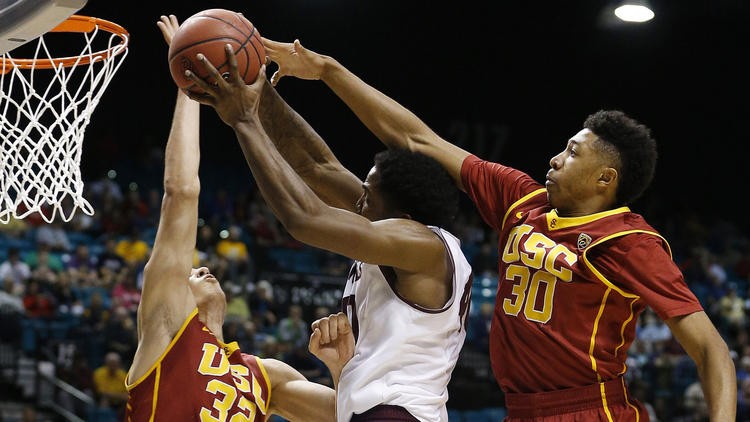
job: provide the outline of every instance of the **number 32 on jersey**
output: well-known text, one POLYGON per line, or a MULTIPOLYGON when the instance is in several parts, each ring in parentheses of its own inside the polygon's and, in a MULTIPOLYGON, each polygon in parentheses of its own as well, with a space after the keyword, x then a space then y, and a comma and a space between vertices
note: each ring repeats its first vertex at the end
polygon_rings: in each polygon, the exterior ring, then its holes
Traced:
POLYGON ((205 407, 201 408, 199 419, 203 422, 254 422, 259 406, 265 411, 267 405, 263 400, 262 387, 247 367, 239 364, 230 364, 228 359, 218 345, 204 342, 202 358, 198 370, 200 374, 210 376, 221 377, 231 372, 234 383, 231 385, 218 378, 211 379, 206 386, 206 391, 216 396, 213 402, 213 408, 209 409, 205 407), (242 393, 251 393, 257 402, 251 401, 242 393))

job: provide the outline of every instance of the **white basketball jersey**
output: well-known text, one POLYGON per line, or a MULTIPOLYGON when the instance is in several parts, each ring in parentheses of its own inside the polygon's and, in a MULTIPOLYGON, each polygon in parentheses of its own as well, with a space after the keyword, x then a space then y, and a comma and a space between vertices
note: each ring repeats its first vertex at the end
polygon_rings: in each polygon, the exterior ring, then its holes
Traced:
POLYGON ((337 402, 338 422, 348 422, 354 413, 362 413, 379 404, 401 406, 422 422, 448 422, 446 404, 448 397, 447 386, 466 336, 465 322, 469 309, 472 275, 471 268, 460 248, 460 241, 447 231, 436 227, 429 227, 445 242, 453 267, 451 296, 442 309, 427 309, 407 301, 394 290, 395 274, 392 268, 355 261, 350 271, 342 300, 342 309, 348 316, 353 328, 356 340, 354 356, 343 369, 338 385, 337 402))

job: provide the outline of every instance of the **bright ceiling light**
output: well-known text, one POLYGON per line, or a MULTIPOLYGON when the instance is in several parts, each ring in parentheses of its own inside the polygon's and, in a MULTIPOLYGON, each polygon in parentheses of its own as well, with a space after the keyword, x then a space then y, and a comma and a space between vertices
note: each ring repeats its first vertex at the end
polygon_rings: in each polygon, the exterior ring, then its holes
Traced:
POLYGON ((624 3, 615 9, 614 14, 620 19, 627 22, 645 22, 650 20, 654 17, 654 13, 650 8, 646 2, 630 1, 622 2, 624 3))

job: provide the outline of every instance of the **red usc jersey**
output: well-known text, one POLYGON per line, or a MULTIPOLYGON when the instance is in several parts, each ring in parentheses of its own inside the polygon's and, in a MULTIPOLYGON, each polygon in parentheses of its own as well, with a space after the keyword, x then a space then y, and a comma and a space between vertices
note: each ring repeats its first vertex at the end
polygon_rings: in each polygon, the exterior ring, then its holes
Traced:
POLYGON ((499 282, 490 336, 490 356, 494 374, 503 391, 517 393, 534 393, 584 386, 613 379, 626 373, 626 353, 635 337, 638 315, 649 305, 663 320, 703 310, 673 260, 667 243, 643 218, 624 207, 583 217, 562 218, 549 205, 545 189, 524 172, 469 156, 464 162, 461 170, 463 185, 485 221, 499 233, 499 282))
POLYGON ((186 320, 182 327, 161 357, 147 373, 128 387, 127 422, 154 421, 221 421, 236 422, 240 421, 259 422, 266 420, 271 390, 269 378, 259 358, 241 352, 236 342, 225 344, 219 341, 198 318, 197 309, 186 320))

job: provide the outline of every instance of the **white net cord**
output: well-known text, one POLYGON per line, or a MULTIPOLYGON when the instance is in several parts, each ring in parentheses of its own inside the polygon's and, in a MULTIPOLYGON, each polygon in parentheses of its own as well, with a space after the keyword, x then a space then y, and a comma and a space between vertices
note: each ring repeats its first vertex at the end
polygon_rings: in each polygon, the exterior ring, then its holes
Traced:
MULTIPOLYGON (((122 35, 110 34, 107 52, 104 56, 93 49, 93 41, 100 31, 98 27, 90 33, 81 33, 85 38, 85 46, 72 65, 55 64, 54 69, 25 69, 15 66, 0 76, 0 223, 8 223, 11 217, 21 219, 37 211, 47 223, 59 216, 64 221, 70 221, 78 209, 89 215, 93 215, 94 209, 83 196, 84 186, 81 175, 81 156, 85 130, 100 99, 127 54, 127 45, 117 45, 122 35), (84 58, 88 58, 90 63, 85 63, 84 58)), ((34 58, 53 59, 43 36, 38 41, 34 58)), ((4 56, 6 69, 13 60, 7 52, 4 56)))

